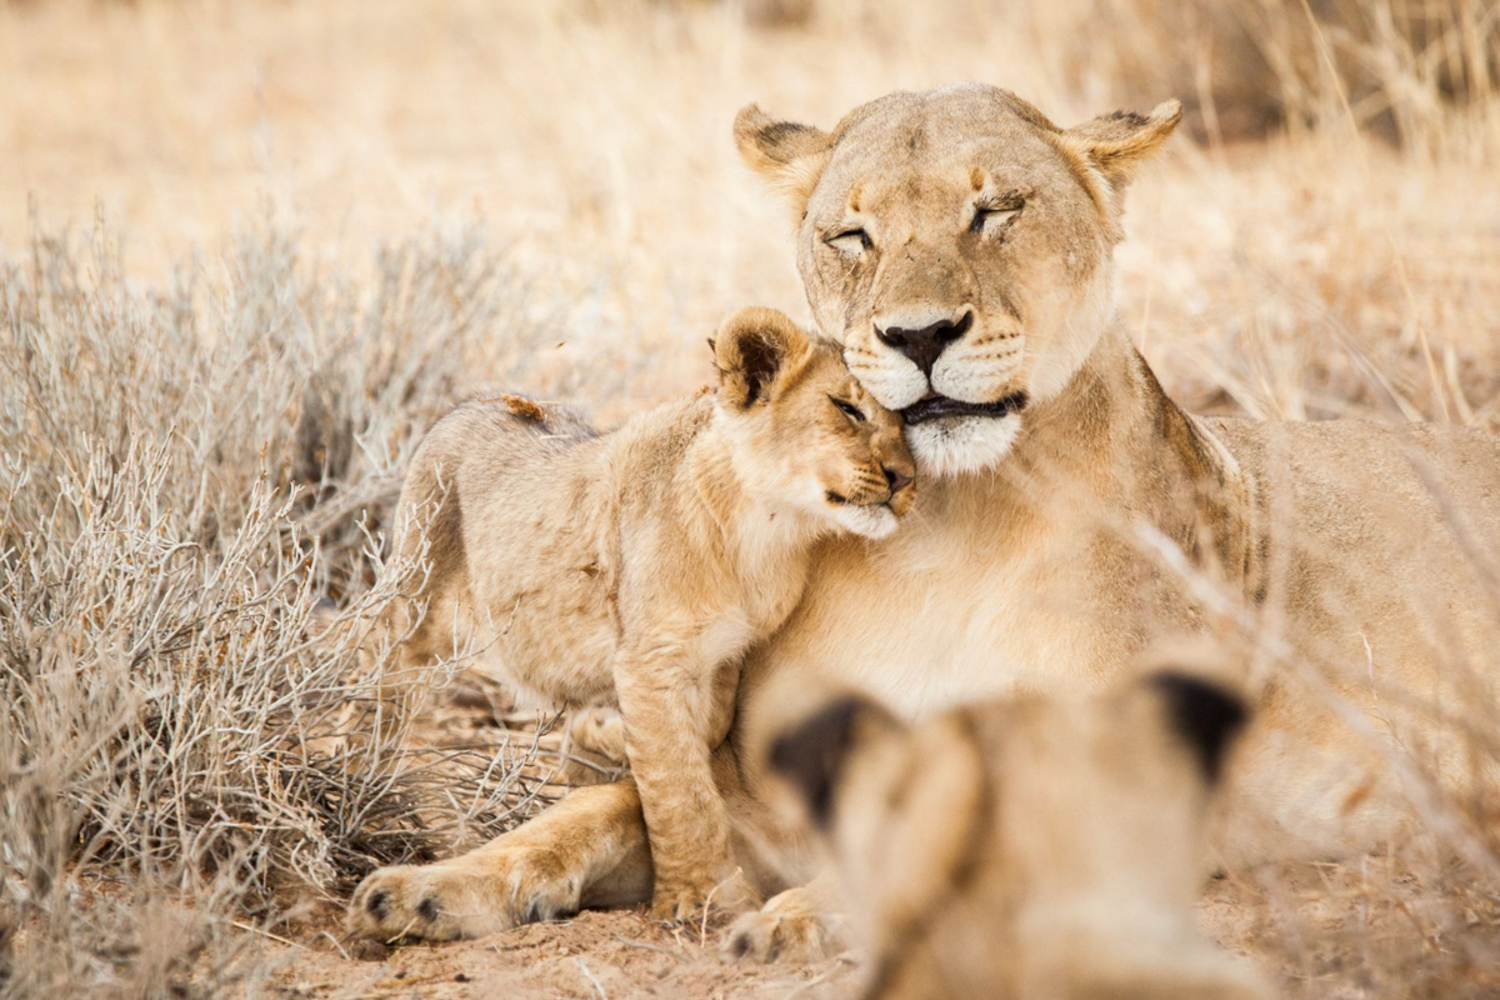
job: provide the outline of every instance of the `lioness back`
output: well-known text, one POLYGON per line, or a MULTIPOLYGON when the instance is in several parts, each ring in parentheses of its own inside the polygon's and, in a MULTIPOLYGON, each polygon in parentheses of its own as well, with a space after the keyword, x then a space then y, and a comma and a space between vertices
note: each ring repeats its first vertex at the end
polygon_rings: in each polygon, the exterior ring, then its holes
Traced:
POLYGON ((1500 779, 1473 760, 1469 732, 1484 731, 1500 698, 1500 681, 1487 665, 1500 634, 1485 569, 1500 565, 1500 439, 1477 430, 1429 425, 1392 426, 1349 420, 1309 423, 1213 418, 1200 423, 1222 443, 1256 487, 1248 528, 1261 542, 1246 578, 1247 597, 1285 608, 1285 641, 1298 652, 1305 669, 1268 692, 1262 704, 1263 723, 1247 743, 1239 786, 1239 814, 1258 818, 1232 831, 1224 849, 1231 860, 1251 862, 1281 854, 1338 855, 1342 843, 1376 843, 1408 820, 1386 750, 1360 729, 1338 723, 1324 684, 1392 734, 1416 758, 1461 792, 1476 779, 1500 779), (1286 741, 1285 732, 1307 733, 1307 739, 1286 741))

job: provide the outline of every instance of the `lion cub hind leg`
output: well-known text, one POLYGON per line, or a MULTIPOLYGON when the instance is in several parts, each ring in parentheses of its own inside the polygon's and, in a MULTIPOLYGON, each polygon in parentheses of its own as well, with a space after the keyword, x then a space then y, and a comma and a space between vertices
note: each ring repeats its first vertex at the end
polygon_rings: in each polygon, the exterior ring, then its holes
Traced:
POLYGON ((570 748, 586 752, 617 766, 623 766, 627 761, 623 721, 618 710, 608 706, 595 705, 573 711, 568 720, 567 735, 570 748))

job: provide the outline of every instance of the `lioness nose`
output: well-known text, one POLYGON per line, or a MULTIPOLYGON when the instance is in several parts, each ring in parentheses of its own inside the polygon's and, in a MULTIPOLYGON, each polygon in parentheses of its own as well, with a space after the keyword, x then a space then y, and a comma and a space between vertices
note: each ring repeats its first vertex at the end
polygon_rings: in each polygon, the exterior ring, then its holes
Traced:
POLYGON ((935 362, 949 343, 962 337, 972 325, 973 312, 966 312, 959 321, 944 320, 920 329, 913 329, 894 327, 876 330, 878 338, 887 345, 899 350, 906 356, 929 378, 935 362))
POLYGON ((900 470, 888 466, 883 468, 885 478, 891 493, 895 494, 913 482, 912 476, 900 470))

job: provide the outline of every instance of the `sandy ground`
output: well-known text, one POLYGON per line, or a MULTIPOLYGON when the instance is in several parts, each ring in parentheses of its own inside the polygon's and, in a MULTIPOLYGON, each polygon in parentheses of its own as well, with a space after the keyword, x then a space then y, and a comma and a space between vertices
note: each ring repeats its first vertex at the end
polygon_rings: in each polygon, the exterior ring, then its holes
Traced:
POLYGON ((823 996, 855 980, 854 966, 847 960, 833 959, 814 965, 747 965, 722 962, 715 953, 717 928, 672 927, 648 920, 642 910, 587 912, 565 922, 531 925, 476 940, 442 945, 418 945, 399 948, 376 960, 360 961, 343 957, 330 947, 287 955, 287 963, 272 979, 270 995, 299 1000, 353 1000, 357 998, 422 998, 426 1000, 460 1000, 464 998, 646 998, 709 998, 823 996))
MULTIPOLYGON (((650 921, 642 909, 585 912, 568 921, 527 926, 466 942, 373 949, 363 960, 343 955, 326 935, 299 949, 273 949, 276 970, 266 984, 267 995, 292 1000, 427 1000, 579 998, 621 1000, 632 998, 840 997, 850 995, 860 980, 857 955, 849 954, 811 965, 730 963, 718 958, 715 947, 723 922, 693 929, 650 921)), ((1341 865, 1301 865, 1212 881, 1200 906, 1200 924, 1221 944, 1273 973, 1289 995, 1351 1000, 1390 995, 1373 985, 1367 972, 1404 963, 1427 963, 1432 981, 1417 981, 1409 996, 1500 996, 1500 969, 1464 959, 1465 951, 1480 955, 1500 944, 1500 908, 1472 911, 1456 954, 1454 937, 1425 924, 1421 906, 1406 902, 1372 906, 1366 882, 1382 861, 1372 858, 1341 865), (1443 993, 1449 974, 1464 976, 1462 992, 1443 993), (1297 962, 1286 960, 1293 943, 1301 945, 1297 962)), ((1404 879, 1415 890, 1416 875, 1404 879)))

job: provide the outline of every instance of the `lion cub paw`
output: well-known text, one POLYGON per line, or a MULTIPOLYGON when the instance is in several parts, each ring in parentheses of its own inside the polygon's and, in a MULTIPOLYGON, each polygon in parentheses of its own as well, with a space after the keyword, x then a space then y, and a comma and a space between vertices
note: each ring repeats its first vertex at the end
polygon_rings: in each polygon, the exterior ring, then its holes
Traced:
POLYGON ((708 876, 690 880, 657 880, 650 912, 651 919, 680 922, 697 919, 707 909, 722 912, 739 912, 759 901, 739 871, 720 877, 708 876))
POLYGON ((578 912, 582 887, 551 850, 519 848, 482 857, 468 856, 458 861, 425 866, 394 866, 380 869, 365 878, 353 894, 347 912, 347 928, 353 936, 389 942, 409 937, 438 942, 477 936, 535 921, 555 919, 578 912))
POLYGON ((827 920, 807 906, 800 890, 792 889, 773 898, 760 910, 743 915, 731 926, 721 945, 721 955, 728 959, 767 963, 779 961, 810 963, 832 956, 839 950, 837 936, 827 920))

